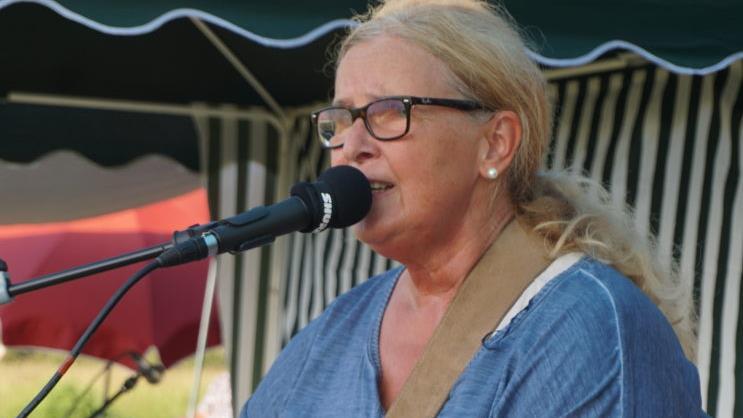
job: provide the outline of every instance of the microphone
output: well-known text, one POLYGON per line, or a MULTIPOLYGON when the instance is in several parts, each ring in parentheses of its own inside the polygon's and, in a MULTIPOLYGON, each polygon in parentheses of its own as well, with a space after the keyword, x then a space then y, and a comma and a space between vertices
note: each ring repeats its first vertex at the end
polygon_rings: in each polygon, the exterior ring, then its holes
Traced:
POLYGON ((292 187, 289 198, 269 206, 260 206, 232 217, 202 226, 198 225, 181 232, 174 233, 176 244, 156 258, 162 267, 176 265, 227 252, 235 253, 272 243, 277 236, 297 231, 318 233, 329 227, 336 228, 344 228, 352 225, 364 218, 371 208, 371 187, 365 175, 359 170, 349 166, 336 166, 323 172, 314 183, 299 182, 292 187))
POLYGON ((160 365, 152 365, 143 358, 142 356, 135 352, 130 352, 130 357, 137 363, 138 373, 144 377, 150 384, 155 384, 160 382, 163 376, 165 370, 164 366, 160 365))

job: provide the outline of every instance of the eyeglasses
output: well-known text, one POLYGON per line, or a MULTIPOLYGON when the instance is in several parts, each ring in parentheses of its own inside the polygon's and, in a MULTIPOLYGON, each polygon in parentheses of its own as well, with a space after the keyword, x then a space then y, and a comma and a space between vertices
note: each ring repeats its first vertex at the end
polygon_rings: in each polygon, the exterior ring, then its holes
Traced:
POLYGON ((336 106, 327 107, 311 113, 312 122, 316 126, 319 138, 324 147, 331 149, 343 146, 343 140, 341 134, 351 126, 357 118, 362 118, 366 128, 370 135, 378 140, 385 141, 399 139, 408 133, 410 126, 410 117, 412 105, 428 105, 448 107, 466 111, 489 110, 481 104, 477 102, 466 100, 419 97, 409 96, 401 96, 399 97, 388 97, 373 101, 361 107, 355 108, 336 106))

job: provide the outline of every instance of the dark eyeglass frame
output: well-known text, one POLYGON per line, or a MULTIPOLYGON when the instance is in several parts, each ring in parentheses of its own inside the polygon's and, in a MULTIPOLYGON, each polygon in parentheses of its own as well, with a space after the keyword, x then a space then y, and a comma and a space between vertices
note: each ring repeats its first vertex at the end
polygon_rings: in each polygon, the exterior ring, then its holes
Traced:
POLYGON ((366 129, 371 136, 380 141, 389 141, 398 139, 404 136, 409 132, 412 105, 429 105, 447 107, 465 111, 474 111, 479 110, 492 111, 480 103, 472 100, 440 98, 409 96, 392 96, 382 98, 372 101, 361 107, 352 108, 341 106, 331 106, 320 109, 311 113, 311 119, 318 133, 319 139, 323 146, 328 149, 333 149, 342 147, 343 143, 336 145, 332 145, 319 134, 318 127, 318 121, 320 113, 331 110, 339 109, 348 111, 351 115, 351 124, 353 124, 357 118, 362 118, 366 129), (371 106, 379 102, 388 100, 399 100, 403 103, 406 119, 406 125, 403 133, 392 137, 380 137, 374 133, 367 119, 367 109, 371 106))

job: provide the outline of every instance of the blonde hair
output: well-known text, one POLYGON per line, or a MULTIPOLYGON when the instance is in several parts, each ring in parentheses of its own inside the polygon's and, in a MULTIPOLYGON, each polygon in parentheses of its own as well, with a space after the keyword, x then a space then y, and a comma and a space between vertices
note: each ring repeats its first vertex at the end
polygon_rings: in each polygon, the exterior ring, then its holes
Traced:
POLYGON ((387 0, 356 18, 359 23, 341 43, 335 64, 354 46, 383 35, 399 37, 424 49, 446 64, 452 75, 450 82, 463 96, 480 102, 489 108, 514 111, 519 117, 522 125, 521 143, 507 172, 506 183, 519 220, 544 236, 554 257, 573 251, 580 251, 613 266, 629 278, 658 305, 672 325, 688 358, 693 359, 695 343, 693 305, 690 295, 691 287, 680 282, 676 267, 665 271, 654 258, 655 244, 651 237, 640 237, 632 226, 630 209, 613 206, 604 187, 583 176, 566 173, 538 173, 550 137, 551 125, 551 109, 546 94, 546 81, 536 64, 527 56, 525 44, 512 19, 505 10, 481 0, 387 0))

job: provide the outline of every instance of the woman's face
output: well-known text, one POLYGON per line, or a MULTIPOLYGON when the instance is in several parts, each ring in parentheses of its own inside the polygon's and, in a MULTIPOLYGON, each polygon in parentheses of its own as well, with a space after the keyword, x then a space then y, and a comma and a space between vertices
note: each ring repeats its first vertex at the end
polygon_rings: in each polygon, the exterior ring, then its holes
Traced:
MULTIPOLYGON (((445 107, 413 105, 409 132, 401 139, 380 142, 368 133, 361 119, 357 119, 351 127, 342 133, 344 145, 331 151, 332 165, 350 165, 360 169, 373 185, 373 203, 369 215, 355 227, 356 236, 382 254, 402 261, 429 246, 443 243, 461 232, 470 212, 475 206, 484 204, 473 193, 479 177, 478 155, 482 153, 483 123, 464 111, 445 107)), ((388 96, 414 96, 463 99, 462 95, 446 81, 452 79, 446 66, 434 56, 411 43, 392 37, 381 37, 353 46, 341 60, 336 76, 334 105, 360 107, 376 99, 388 96)))

